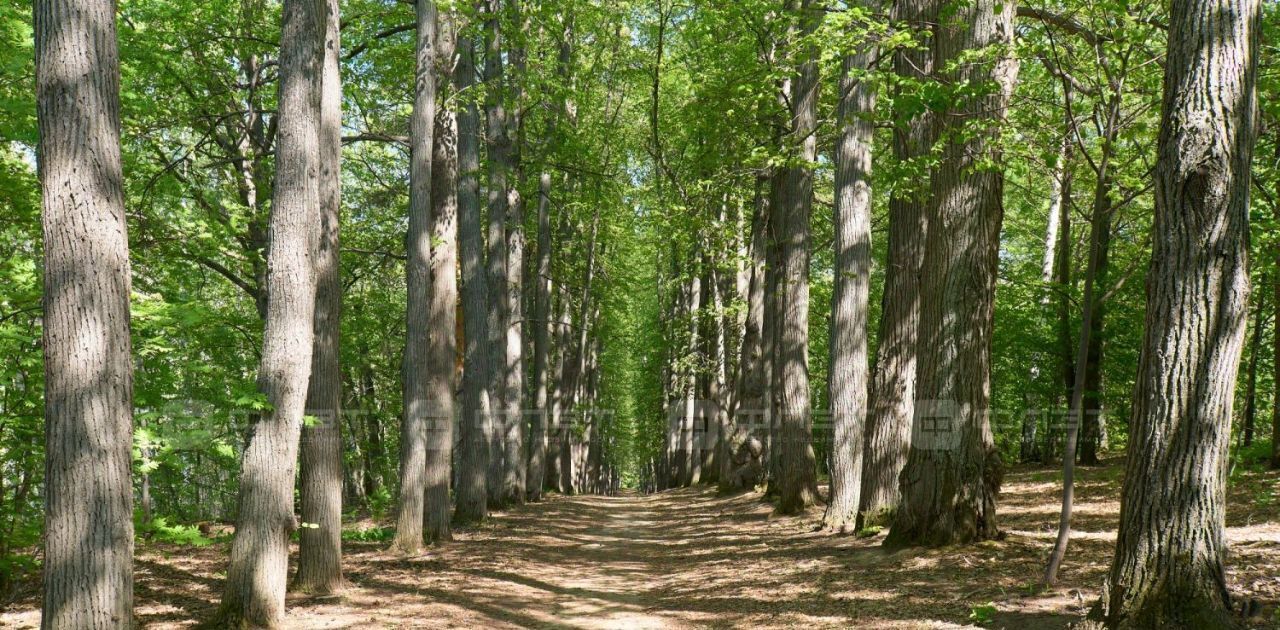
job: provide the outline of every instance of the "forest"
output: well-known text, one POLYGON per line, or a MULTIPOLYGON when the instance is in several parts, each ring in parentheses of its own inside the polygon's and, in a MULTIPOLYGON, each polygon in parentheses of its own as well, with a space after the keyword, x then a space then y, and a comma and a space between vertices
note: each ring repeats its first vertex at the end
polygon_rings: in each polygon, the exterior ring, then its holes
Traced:
POLYGON ((53 629, 170 628, 1074 628, 1095 630, 1280 628, 1280 1, 1243 0, 0 0, 0 627, 53 629))

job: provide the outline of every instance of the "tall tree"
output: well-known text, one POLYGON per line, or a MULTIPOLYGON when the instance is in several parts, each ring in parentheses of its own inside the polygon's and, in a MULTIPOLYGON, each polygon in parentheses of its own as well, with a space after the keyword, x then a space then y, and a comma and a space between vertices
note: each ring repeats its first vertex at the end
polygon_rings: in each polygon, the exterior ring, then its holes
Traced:
POLYGON ((549 359, 551 324, 550 320, 551 264, 550 214, 551 174, 544 171, 539 178, 537 253, 534 304, 531 323, 534 333, 533 385, 534 391, 534 412, 531 425, 529 467, 526 482, 526 495, 531 502, 541 500, 547 465, 547 444, 549 413, 549 359))
POLYGON ((433 332, 438 334, 441 322, 432 318, 432 186, 437 87, 435 79, 437 12, 434 0, 425 0, 416 4, 416 56, 415 97, 410 123, 410 178, 408 230, 405 237, 407 298, 406 303, 406 332, 403 361, 403 416, 401 428, 400 484, 396 536, 392 547, 409 554, 421 548, 424 536, 423 529, 426 489, 426 464, 429 433, 434 432, 442 401, 432 395, 439 393, 433 386, 433 332))
MULTIPOLYGON (((464 320, 464 368, 462 380, 462 414, 459 445, 460 451, 455 520, 465 523, 481 521, 487 517, 488 489, 492 418, 489 388, 492 380, 488 362, 492 354, 488 331, 489 291, 484 265, 479 193, 479 110, 473 99, 463 99, 464 103, 457 116, 459 173, 458 194, 458 250, 460 258, 464 320)), ((458 41, 458 59, 455 71, 455 83, 460 94, 465 94, 475 83, 474 39, 461 36, 458 41)))
POLYGON ((1146 325, 1136 390, 1116 552, 1100 606, 1094 611, 1109 628, 1191 627, 1202 628, 1235 628, 1225 581, 1225 491, 1234 389, 1246 325, 1249 284, 1247 264, 1250 167, 1255 136, 1257 54, 1259 47, 1260 0, 1190 0, 1171 4, 1162 118, 1158 140, 1152 262, 1148 276, 1146 325))
POLYGON ((427 427, 425 492, 424 539, 431 542, 447 541, 452 538, 450 525, 453 434, 456 407, 458 339, 458 246, 459 175, 457 115, 453 105, 461 95, 449 89, 457 42, 456 10, 437 16, 435 70, 438 89, 434 124, 431 193, 431 287, 429 319, 432 324, 429 352, 428 392, 431 417, 427 427), (450 99, 441 106, 440 94, 448 94, 450 99))
MULTIPOLYGON (((915 404, 917 340, 920 297, 920 265, 923 258, 928 217, 926 193, 907 185, 895 189, 889 201, 888 258, 885 273, 875 364, 870 385, 870 405, 865 434, 860 512, 866 525, 874 525, 888 520, 899 501, 899 475, 907 459, 915 404)), ((893 159, 914 172, 923 171, 921 161, 930 154, 935 133, 931 112, 924 110, 894 125, 893 159)), ((911 92, 911 81, 929 80, 933 72, 933 54, 928 42, 920 45, 899 48, 894 54, 894 72, 904 84, 894 95, 894 99, 904 98, 911 92)), ((892 17, 918 33, 927 34, 937 20, 939 0, 899 0, 893 4, 892 17)))
POLYGON ((995 512, 1002 468, 989 423, 992 330, 1000 229, 1003 212, 1003 181, 998 136, 1017 73, 1017 64, 1012 56, 1014 3, 997 0, 979 0, 950 9, 941 19, 933 38, 934 62, 948 85, 981 85, 986 88, 952 95, 946 111, 935 119, 937 135, 948 139, 932 172, 929 228, 922 266, 921 306, 917 361, 917 399, 929 404, 915 410, 909 455, 900 479, 901 499, 886 544, 942 545, 988 539, 998 535, 995 512))
POLYGON ((484 0, 484 88, 487 129, 485 134, 488 172, 487 273, 491 380, 490 385, 491 409, 494 422, 490 429, 490 456, 487 480, 490 507, 502 507, 508 502, 506 478, 507 462, 518 454, 507 452, 507 435, 514 421, 511 407, 512 395, 518 398, 520 391, 508 392, 508 329, 512 325, 507 286, 508 260, 506 225, 508 218, 508 178, 510 171, 510 146, 504 96, 504 63, 501 22, 501 0, 484 0))
POLYGON ((795 22, 792 28, 792 42, 797 56, 795 74, 784 83, 783 92, 790 109, 789 162, 781 171, 779 198, 782 220, 777 229, 781 242, 780 271, 781 293, 778 300, 778 358, 782 362, 778 386, 780 393, 780 446, 779 511, 784 514, 800 513, 817 500, 816 466, 812 443, 808 354, 808 325, 810 250, 810 215, 813 193, 813 165, 817 159, 818 50, 811 37, 821 18, 821 6, 811 0, 789 0, 786 5, 795 22))
POLYGON ((876 90, 866 73, 877 53, 875 45, 863 44, 858 51, 844 58, 837 114, 841 132, 836 146, 835 271, 830 332, 830 373, 828 382, 832 419, 832 449, 830 463, 831 491, 823 522, 825 527, 838 531, 851 530, 857 526, 862 484, 864 437, 868 403, 867 329, 871 266, 871 176, 876 90))
POLYGON ((506 157, 509 180, 505 191, 507 212, 505 229, 507 257, 506 276, 503 286, 508 322, 505 332, 505 381, 507 416, 504 450, 508 455, 504 462, 504 503, 521 505, 525 500, 525 488, 527 472, 526 433, 523 398, 525 390, 524 357, 525 336, 523 283, 525 248, 524 225, 525 205, 519 191, 522 175, 522 93, 524 82, 524 37, 527 24, 522 19, 518 0, 505 0, 516 27, 508 53, 512 61, 512 75, 509 80, 512 85, 510 90, 511 108, 506 118, 505 132, 507 147, 506 157))
POLYGON ((222 622, 228 626, 278 626, 284 613, 290 535, 299 526, 293 512, 294 475, 305 408, 312 353, 316 286, 313 258, 319 235, 320 101, 327 4, 324 0, 285 0, 282 20, 278 129, 274 191, 270 220, 266 275, 267 305, 258 387, 268 407, 250 428, 242 457, 238 519, 221 607, 222 622))
MULTIPOLYGON (((730 418, 736 430, 723 438, 730 440, 731 452, 735 452, 739 439, 748 439, 768 417, 765 411, 768 373, 764 351, 764 322, 766 315, 765 277, 766 271, 767 227, 770 209, 766 192, 769 177, 762 171, 756 178, 749 250, 749 280, 746 299, 747 311, 744 323, 734 400, 730 418), (746 435, 738 435, 740 430, 746 435)), ((722 458, 719 491, 725 493, 741 489, 731 474, 731 455, 722 458)))
POLYGON ((45 374, 45 499, 43 628, 113 628, 133 626, 132 409, 133 382, 130 337, 130 272, 120 145, 119 65, 113 0, 38 0, 34 5, 35 65, 44 248, 43 338, 45 374))
POLYGON ((301 519, 307 526, 300 530, 298 568, 292 586, 296 590, 315 593, 333 593, 342 587, 341 551, 343 461, 341 433, 342 375, 340 361, 340 327, 342 292, 339 249, 342 92, 339 57, 340 47, 340 9, 338 0, 326 0, 328 9, 325 22, 319 129, 319 207, 320 239, 315 255, 316 297, 312 365, 307 397, 307 414, 315 419, 302 429, 299 486, 301 519))

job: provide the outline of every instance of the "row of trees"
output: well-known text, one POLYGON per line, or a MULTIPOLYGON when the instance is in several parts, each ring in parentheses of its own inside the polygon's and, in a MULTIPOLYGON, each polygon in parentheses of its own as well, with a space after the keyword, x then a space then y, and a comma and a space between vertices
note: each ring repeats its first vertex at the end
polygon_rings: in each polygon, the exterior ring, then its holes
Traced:
MULTIPOLYGON (((1009 3, 898 0, 891 8, 853 2, 836 7, 804 1, 730 9, 657 3, 651 150, 659 200, 676 199, 692 218, 693 237, 664 255, 659 272, 665 341, 663 402, 667 421, 647 468, 656 489, 716 481, 727 491, 754 477, 736 474, 758 441, 766 459, 760 470, 782 513, 800 513, 818 501, 810 357, 823 354, 811 336, 826 333, 822 407, 832 410, 820 440, 831 484, 822 523, 835 531, 886 524, 886 544, 939 546, 995 538, 1002 458, 993 429, 996 301, 1007 199, 1006 180, 1025 181, 1024 164, 1009 164, 1011 122, 1035 127, 1010 106, 1023 91, 1056 104, 1063 115, 1048 121, 1045 188, 1038 190, 1047 224, 1030 302, 1055 329, 1057 350, 1032 354, 1031 378, 1057 378, 1057 393, 1040 404, 1066 411, 1046 428, 1028 412, 1013 434, 1014 455, 1029 460, 1062 457, 1067 471, 1060 538, 1044 582, 1052 584, 1069 535, 1073 464, 1096 464, 1109 433, 1102 411, 1104 316, 1129 278, 1110 274, 1112 242, 1120 214, 1147 197, 1153 204, 1145 321, 1127 437, 1129 455, 1121 532, 1109 584, 1097 612, 1109 627, 1228 626, 1230 611, 1222 569, 1225 488, 1239 363, 1248 316, 1249 199, 1253 167, 1261 5, 1255 2, 1183 2, 1166 15, 1157 7, 1018 7, 1009 3), (662 145, 664 29, 681 20, 689 73, 707 81, 691 91, 695 108, 717 100, 742 63, 765 77, 710 116, 685 110, 682 116, 716 126, 726 110, 746 139, 720 137, 674 158, 662 145), (888 233, 874 370, 868 369, 873 203, 872 157, 892 151, 884 204, 888 233), (831 176, 830 254, 818 254, 811 228, 815 176, 831 176), (809 322, 810 257, 822 255, 831 275, 826 331, 809 322), (755 38, 713 43, 731 24, 753 30, 755 38), (1078 257, 1070 223, 1082 214, 1089 228, 1078 257), (1082 258, 1080 297, 1074 296, 1072 258, 1082 258), (1091 185, 1079 209, 1072 183, 1091 185), (1029 66, 1031 87, 1018 87, 1019 70, 1029 66), (877 95, 888 94, 891 111, 877 112, 877 95), (1165 70, 1162 74, 1137 71, 1158 61, 1165 70), (729 76, 704 73, 706 63, 729 76), (1151 42, 1167 36, 1167 51, 1151 42)), ((1256 323, 1240 437, 1252 441, 1255 428, 1260 325, 1256 323)))
MULTIPOLYGON (((252 37, 272 12, 268 3, 241 1, 238 25, 245 39, 232 43, 227 77, 196 77, 193 85, 178 81, 198 114, 169 129, 184 151, 153 143, 164 164, 146 186, 161 182, 240 249, 214 256, 179 243, 178 257, 219 276, 248 300, 260 323, 256 391, 236 399, 251 409, 242 445, 223 454, 240 461, 234 535, 221 608, 221 623, 271 627, 283 620, 286 588, 325 593, 342 589, 341 542, 344 495, 372 494, 382 482, 368 451, 386 446, 377 434, 357 441, 365 462, 362 484, 344 474, 344 433, 355 425, 343 410, 353 381, 372 399, 370 370, 344 371, 343 299, 358 278, 344 269, 343 253, 404 261, 402 393, 394 549, 407 553, 451 537, 451 524, 482 522, 491 510, 540 498, 545 487, 565 492, 615 492, 619 484, 617 429, 606 414, 590 412, 601 396, 603 254, 610 228, 600 210, 616 202, 606 180, 624 154, 572 155, 579 134, 617 125, 620 88, 577 90, 576 12, 495 0, 466 4, 415 3, 410 23, 374 33, 364 43, 345 51, 337 0, 288 0, 281 5, 278 55, 252 37), (407 208, 403 256, 386 247, 351 247, 343 233, 344 145, 376 145, 357 159, 387 159, 407 152, 407 208), (398 118, 343 95, 343 67, 380 41, 406 31, 415 35, 412 97, 407 136, 390 131, 398 118), (547 76, 529 70, 529 58, 556 60, 547 76), (289 547, 296 534, 301 550, 290 586, 289 547), (526 224, 537 232, 536 248, 524 247, 526 224), (585 257, 572 256, 571 242, 586 247, 585 257), (357 115, 370 127, 349 133, 357 115)), ((151 527, 153 451, 174 446, 154 433, 135 438, 125 163, 121 159, 120 69, 114 4, 95 0, 47 0, 35 5, 35 48, 44 239, 45 458, 45 627, 119 627, 132 619, 133 459, 141 455, 143 527, 151 527)), ((603 62, 618 65, 623 34, 604 17, 587 15, 616 48, 603 62)), ((368 353, 368 332, 355 338, 359 353, 368 353)), ((144 407, 144 426, 164 416, 144 407)))

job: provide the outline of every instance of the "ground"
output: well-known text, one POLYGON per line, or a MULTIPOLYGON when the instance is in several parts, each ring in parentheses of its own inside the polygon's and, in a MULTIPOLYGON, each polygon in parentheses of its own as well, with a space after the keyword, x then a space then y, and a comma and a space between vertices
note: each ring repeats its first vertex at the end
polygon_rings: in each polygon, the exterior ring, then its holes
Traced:
MULTIPOLYGON (((818 511, 805 517, 777 518, 756 493, 722 498, 703 488, 648 495, 557 497, 496 515, 487 527, 459 532, 456 541, 408 559, 387 554, 384 543, 347 542, 345 566, 349 587, 340 597, 289 596, 289 628, 677 628, 708 627, 953 628, 980 624, 993 628, 1064 628, 1080 619, 1097 595, 1112 552, 1118 509, 1119 461, 1081 471, 1074 534, 1058 588, 1043 594, 1033 590, 1054 537, 1058 475, 1048 470, 1019 469, 1008 476, 999 510, 1006 540, 965 547, 887 552, 879 546, 884 536, 839 536, 814 530, 818 511)), ((1255 600, 1261 609, 1247 624, 1256 628, 1280 627, 1280 508, 1276 501, 1280 474, 1248 473, 1233 481, 1228 521, 1230 586, 1238 600, 1255 600)), ((188 628, 211 616, 220 592, 227 548, 223 543, 200 548, 140 544, 137 562, 137 614, 145 628, 188 628)), ((0 627, 38 628, 38 595, 33 593, 0 612, 0 627)))

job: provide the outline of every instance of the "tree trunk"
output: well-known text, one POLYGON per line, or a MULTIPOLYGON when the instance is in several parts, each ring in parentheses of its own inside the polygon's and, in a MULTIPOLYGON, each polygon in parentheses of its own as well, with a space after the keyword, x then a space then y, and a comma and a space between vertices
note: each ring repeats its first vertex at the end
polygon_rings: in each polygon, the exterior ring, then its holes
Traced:
POLYGON ((436 49, 436 8, 433 0, 417 3, 415 101, 410 121, 411 147, 409 218, 406 239, 406 277, 407 281, 406 334, 402 372, 403 378, 403 417, 401 433, 400 482, 396 537, 392 547, 403 553, 415 553, 422 545, 428 432, 440 410, 429 408, 440 401, 433 400, 430 381, 432 374, 432 333, 440 323, 431 319, 432 279, 431 186, 437 87, 434 77, 436 49))
POLYGON ((545 477, 547 457, 547 436, 549 392, 549 349, 551 328, 550 317, 551 266, 550 247, 550 219, 549 214, 551 183, 551 175, 545 171, 539 178, 537 266, 533 315, 534 345, 533 380, 535 397, 531 428, 529 465, 526 491, 529 501, 541 501, 545 477))
POLYGON ((830 365, 828 382, 833 435, 830 476, 831 481, 830 498, 823 520, 825 528, 840 531, 853 530, 857 525, 862 484, 864 435, 868 403, 867 331, 871 265, 871 177, 876 91, 865 75, 877 51, 869 45, 844 59, 844 74, 840 82, 839 122, 842 126, 836 152, 835 267, 830 330, 830 365))
POLYGON ((119 65, 113 0, 36 0, 34 7, 35 59, 44 253, 43 340, 45 367, 45 499, 43 628, 127 628, 133 626, 132 371, 130 336, 130 271, 120 146, 119 65))
POLYGON ((901 500, 886 544, 936 546, 990 539, 998 534, 995 518, 996 498, 1000 486, 1001 465, 989 424, 992 326, 1002 208, 1003 180, 1000 164, 998 134, 1016 77, 1017 63, 1001 49, 1013 43, 1014 4, 997 0, 980 0, 960 8, 934 32, 934 60, 949 82, 988 84, 992 89, 976 95, 956 97, 935 123, 939 137, 949 137, 931 177, 931 215, 922 271, 921 302, 916 396, 923 406, 916 410, 908 459, 901 476, 901 500), (978 133, 959 134, 962 129, 975 127, 975 121, 981 125, 978 133), (976 51, 987 51, 987 58, 965 59, 976 51))
POLYGON ((1224 575, 1226 474, 1235 381, 1245 332, 1248 291, 1248 204, 1256 102, 1255 89, 1260 1, 1190 0, 1171 4, 1163 108, 1155 174, 1155 219, 1152 266, 1148 275, 1146 329, 1137 382, 1116 552, 1101 603, 1094 612, 1110 628, 1194 627, 1199 628, 1235 628, 1224 575))
MULTIPOLYGON (((795 75, 790 79, 791 134, 788 140, 794 153, 793 162, 784 167, 780 197, 783 219, 779 229, 781 240, 781 291, 779 307, 779 358, 782 362, 780 373, 780 478, 778 511, 783 514, 799 514, 817 500, 816 465, 812 442, 808 354, 810 239, 810 215, 813 193, 813 165, 817 160, 817 105, 819 88, 817 54, 810 43, 800 47, 795 75)), ((821 19, 820 7, 809 0, 790 0, 788 5, 797 21, 795 42, 801 42, 812 33, 821 19)))
POLYGON ((730 476, 731 454, 736 452, 738 442, 756 434, 762 441, 768 437, 759 434, 768 417, 765 409, 767 398, 766 358, 764 354, 765 284, 768 216, 770 209, 766 192, 768 177, 763 174, 757 176, 755 200, 751 228, 750 257, 750 278, 747 291, 747 313, 744 326, 735 396, 730 421, 732 428, 725 437, 730 455, 722 459, 719 492, 726 493, 744 489, 733 484, 730 476))
POLYGON ((1089 343, 1085 359, 1083 402, 1082 413, 1078 416, 1070 414, 1079 420, 1079 461, 1082 465, 1095 466, 1100 464, 1099 454, 1105 427, 1102 372, 1103 363, 1106 305, 1104 299, 1109 276, 1109 254, 1114 208, 1109 195, 1104 195, 1100 203, 1095 204, 1093 220, 1097 227, 1090 227, 1097 232, 1097 267, 1093 272, 1092 293, 1086 291, 1084 299, 1093 300, 1090 322, 1089 343))
POLYGON ((483 5, 485 57, 484 78, 487 130, 485 136, 488 155, 488 188, 487 266, 489 295, 490 385, 491 406, 493 422, 490 427, 490 457, 487 481, 490 508, 502 508, 507 501, 506 471, 511 467, 508 460, 516 458, 519 454, 507 452, 507 435, 513 422, 511 415, 511 402, 518 392, 509 392, 508 331, 511 324, 511 305, 508 298, 508 246, 506 230, 509 211, 508 205, 509 141, 503 95, 504 67, 500 21, 500 0, 485 0, 483 5))
POLYGON ((267 310, 258 387, 269 407, 251 427, 242 459, 238 517, 221 609, 222 625, 235 628, 243 625, 273 627, 281 623, 284 612, 290 534, 298 527, 293 511, 294 479, 311 366, 316 287, 313 257, 319 237, 320 100, 327 3, 323 0, 285 0, 281 46, 278 147, 267 259, 267 310))
MULTIPOLYGON (((464 368, 462 380, 462 417, 460 425, 459 482, 457 486, 455 520, 462 523, 473 523, 485 520, 488 513, 488 478, 492 424, 489 388, 492 380, 488 362, 492 355, 488 327, 489 307, 489 290, 484 265, 478 177, 480 168, 478 131, 479 113, 476 104, 468 100, 457 115, 459 175, 458 192, 458 248, 461 261, 462 296, 464 307, 464 368)), ((475 84, 474 41, 469 38, 459 38, 455 82, 459 92, 465 92, 475 84)))
POLYGON ((340 222, 341 113, 342 101, 339 55, 340 51, 339 0, 326 0, 328 9, 324 27, 323 75, 321 81, 319 136, 319 210, 320 240, 315 255, 316 293, 313 350, 306 411, 315 421, 302 429, 299 488, 301 519, 306 525, 300 532, 298 568, 292 586, 294 590, 320 594, 334 593, 342 588, 342 510, 343 464, 341 428, 342 376, 340 361, 340 327, 342 288, 340 276, 339 234, 340 222))
MULTIPOLYGON (((450 488, 456 411, 458 344, 458 254, 458 140, 456 112, 449 107, 436 107, 434 121, 431 193, 431 286, 429 319, 432 324, 428 359, 427 410, 431 415, 427 423, 425 489, 424 537, 429 543, 452 540, 450 524, 451 504, 450 488)), ((446 90, 456 48, 455 13, 451 12, 437 18, 435 66, 435 79, 446 90)))
MULTIPOLYGON (((867 421, 860 502, 864 526, 887 524, 899 501, 898 477, 907 459, 915 403, 917 340, 919 316, 920 265, 923 258, 928 213, 925 192, 906 191, 895 194, 889 201, 889 238, 877 351, 870 389, 870 410, 867 421)), ((893 152, 896 162, 910 164, 923 171, 918 162, 929 154, 934 141, 932 115, 926 111, 895 127, 893 152)), ((896 74, 914 80, 928 79, 933 73, 932 53, 927 45, 900 49, 895 54, 894 69, 896 74)), ((894 4, 894 18, 925 33, 937 19, 937 0, 901 0, 894 4)))

